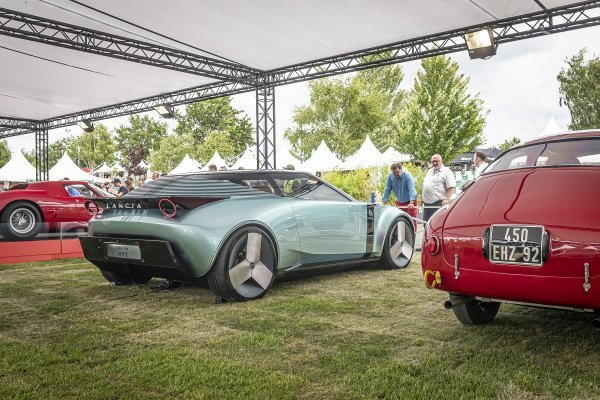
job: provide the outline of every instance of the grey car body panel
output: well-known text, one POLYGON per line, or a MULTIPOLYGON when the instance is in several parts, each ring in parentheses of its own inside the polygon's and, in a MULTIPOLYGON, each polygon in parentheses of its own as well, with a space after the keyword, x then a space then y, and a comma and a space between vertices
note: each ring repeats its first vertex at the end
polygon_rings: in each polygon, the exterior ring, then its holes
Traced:
POLYGON ((164 240, 170 243, 176 255, 193 276, 200 277, 209 272, 226 240, 237 230, 246 225, 260 226, 270 234, 275 244, 278 258, 277 267, 279 272, 289 269, 300 269, 307 264, 350 261, 362 258, 369 259, 381 256, 387 231, 394 220, 405 213, 394 207, 374 206, 374 230, 372 252, 367 252, 367 203, 352 201, 334 201, 310 200, 266 194, 259 196, 236 196, 212 202, 193 209, 180 211, 175 218, 168 218, 157 209, 129 210, 105 210, 90 221, 89 236, 115 237, 164 240))

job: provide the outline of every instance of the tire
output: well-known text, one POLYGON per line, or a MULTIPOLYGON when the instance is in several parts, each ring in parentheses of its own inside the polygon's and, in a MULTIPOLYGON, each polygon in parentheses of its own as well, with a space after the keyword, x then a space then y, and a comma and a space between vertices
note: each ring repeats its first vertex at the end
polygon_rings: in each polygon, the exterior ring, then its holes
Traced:
POLYGON ((19 201, 10 204, 4 209, 0 218, 0 231, 5 238, 15 240, 25 240, 34 238, 42 229, 43 225, 43 221, 40 213, 36 206, 28 202, 19 201))
POLYGON ((119 286, 132 285, 132 284, 141 285, 146 283, 152 279, 152 276, 136 273, 137 274, 119 273, 103 269, 99 265, 100 272, 105 279, 115 285, 119 286))
POLYGON ((414 253, 415 235, 413 227, 413 223, 402 217, 398 217, 391 224, 386 235, 381 260, 386 269, 400 269, 408 266, 414 253))
POLYGON ((229 301, 242 301, 253 300, 263 297, 271 287, 275 276, 277 260, 275 246, 268 234, 263 229, 249 225, 233 233, 223 245, 215 264, 207 276, 209 285, 217 297, 229 301))
MULTIPOLYGON (((488 323, 493 321, 499 310, 501 303, 497 302, 482 302, 477 300, 473 300, 468 302, 457 305, 452 308, 457 319, 464 325, 479 325, 488 323)), ((450 299, 454 298, 451 294, 450 299)))

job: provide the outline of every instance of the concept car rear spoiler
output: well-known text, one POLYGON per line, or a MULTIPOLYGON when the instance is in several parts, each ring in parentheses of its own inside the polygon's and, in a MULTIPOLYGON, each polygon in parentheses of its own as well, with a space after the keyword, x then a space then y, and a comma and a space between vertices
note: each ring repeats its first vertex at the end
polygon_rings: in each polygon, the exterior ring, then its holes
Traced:
POLYGON ((162 197, 149 197, 137 198, 133 197, 119 198, 86 198, 84 203, 86 209, 90 214, 95 215, 100 213, 104 210, 132 210, 155 209, 160 210, 162 214, 168 217, 174 217, 179 210, 185 210, 194 209, 209 203, 225 199, 227 197, 178 197, 164 196, 162 197))

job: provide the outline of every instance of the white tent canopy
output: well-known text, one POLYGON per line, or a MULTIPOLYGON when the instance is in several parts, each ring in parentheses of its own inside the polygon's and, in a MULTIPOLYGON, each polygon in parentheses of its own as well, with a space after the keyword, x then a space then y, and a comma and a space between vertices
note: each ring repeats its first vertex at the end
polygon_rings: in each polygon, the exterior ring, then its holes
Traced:
POLYGON ((219 151, 215 151, 215 152, 211 158, 205 165, 201 170, 204 171, 208 171, 208 167, 212 164, 216 165, 218 169, 225 165, 226 169, 228 166, 224 159, 222 158, 218 152, 219 151))
POLYGON ((32 181, 36 179, 36 169, 24 156, 21 151, 16 151, 12 153, 11 159, 0 169, 0 182, 8 181, 11 182, 21 182, 32 181))
POLYGON ((368 134, 365 140, 359 149, 345 160, 343 169, 354 170, 361 168, 376 166, 384 164, 382 154, 375 146, 372 142, 368 134))
POLYGON ((85 172, 78 167, 71 159, 66 152, 65 152, 59 161, 49 171, 49 180, 60 180, 67 177, 70 180, 96 182, 103 182, 108 181, 108 179, 100 178, 85 172))
POLYGON ((386 164, 391 164, 395 162, 405 162, 410 161, 411 158, 410 155, 400 153, 397 150, 390 146, 382 155, 382 159, 385 165, 386 164))
POLYGON ((542 137, 551 135, 563 132, 563 130, 558 124, 553 116, 551 116, 548 122, 543 130, 540 134, 539 136, 542 137))
POLYGON ((278 169, 282 169, 289 165, 293 165, 295 169, 299 169, 301 165, 301 161, 291 155, 289 151, 286 146, 282 146, 278 152, 276 152, 276 165, 278 169))
POLYGON ((257 169, 257 161, 255 153, 255 147, 248 147, 244 152, 240 158, 231 166, 231 169, 238 169, 241 167, 244 169, 257 169))
POLYGON ((169 175, 182 174, 196 172, 200 172, 199 164, 198 162, 190 158, 187 153, 182 160, 173 170, 169 172, 169 175))
POLYGON ((111 171, 111 169, 105 161, 102 165, 93 171, 94 174, 99 174, 110 173, 111 171))
POLYGON ((343 162, 335 156, 335 154, 331 151, 323 140, 315 151, 313 151, 310 157, 301 165, 301 169, 313 173, 320 171, 329 171, 343 168, 343 162))
POLYGON ((112 171, 125 172, 125 168, 118 162, 114 162, 116 163, 111 167, 110 166, 111 170, 112 171))

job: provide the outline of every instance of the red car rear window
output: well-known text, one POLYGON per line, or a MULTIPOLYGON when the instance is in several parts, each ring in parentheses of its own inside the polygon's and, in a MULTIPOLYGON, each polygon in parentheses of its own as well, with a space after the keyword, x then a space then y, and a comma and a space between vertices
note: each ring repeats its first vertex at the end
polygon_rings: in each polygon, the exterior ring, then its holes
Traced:
POLYGON ((486 173, 521 168, 559 166, 600 166, 600 138, 585 138, 538 144, 513 149, 494 161, 483 173, 486 173))

